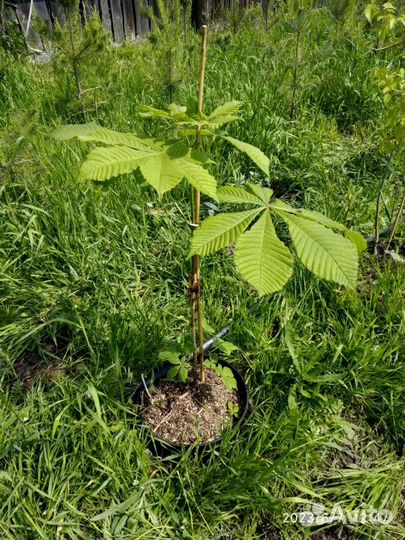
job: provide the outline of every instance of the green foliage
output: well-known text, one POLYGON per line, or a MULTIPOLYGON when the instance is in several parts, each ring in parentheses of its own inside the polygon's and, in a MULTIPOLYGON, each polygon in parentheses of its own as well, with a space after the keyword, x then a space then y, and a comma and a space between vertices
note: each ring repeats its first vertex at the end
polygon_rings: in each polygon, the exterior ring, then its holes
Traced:
POLYGON ((218 341, 217 339, 217 344, 220 351, 227 356, 231 356, 233 352, 239 350, 239 347, 231 342, 220 339, 218 341))
POLYGON ((5 53, 15 57, 17 57, 25 53, 27 49, 24 36, 20 29, 18 24, 14 17, 15 17, 14 8, 3 0, 0 4, 0 52, 2 49, 5 53))
POLYGON ((247 210, 249 211, 225 214, 221 214, 207 218, 204 222, 204 226, 200 226, 197 233, 194 234, 192 241, 191 255, 196 254, 204 256, 209 255, 229 245, 233 242, 237 240, 240 235, 260 212, 261 209, 247 210))
POLYGON ((258 221, 253 225, 249 231, 242 234, 238 240, 235 252, 235 264, 241 275, 245 279, 256 288, 260 296, 282 289, 292 274, 292 258, 286 246, 278 239, 271 219, 269 210, 267 208, 262 214, 258 221))
POLYGON ((54 60, 59 65, 67 64, 70 65, 75 64, 79 65, 91 60, 107 46, 108 42, 108 36, 101 22, 97 11, 93 11, 92 15, 87 19, 85 24, 82 24, 78 10, 78 6, 76 1, 72 2, 69 1, 66 7, 67 24, 64 26, 57 24, 55 29, 51 30, 45 22, 38 28, 43 38, 49 42, 55 54, 54 60))
POLYGON ((174 366, 170 368, 167 374, 168 379, 172 380, 175 379, 180 381, 184 383, 187 382, 190 366, 184 358, 180 357, 180 352, 178 353, 170 351, 162 351, 159 355, 159 360, 168 362, 174 366))
POLYGON ((399 154, 404 154, 404 147, 403 143, 405 135, 405 69, 401 68, 397 70, 390 68, 381 68, 374 71, 374 76, 383 93, 384 103, 386 107, 386 117, 385 122, 386 130, 382 142, 385 147, 399 154))
POLYGON ((153 143, 153 139, 146 139, 145 145, 142 138, 131 133, 122 133, 99 126, 93 122, 85 124, 74 124, 62 126, 52 132, 52 136, 58 140, 68 140, 76 138, 81 141, 86 142, 100 142, 109 145, 115 145, 128 146, 140 150, 149 150, 148 142, 153 143))
POLYGON ((203 166, 200 162, 192 158, 198 154, 189 149, 184 139, 167 145, 162 141, 138 137, 133 134, 122 134, 91 124, 82 126, 63 126, 52 133, 58 140, 75 138, 86 141, 92 140, 103 142, 111 146, 95 148, 91 150, 80 171, 80 178, 84 180, 104 180, 134 171, 139 168, 146 181, 155 188, 160 196, 172 189, 185 177, 197 189, 216 199, 216 181, 203 166))
MULTIPOLYGON (((215 130, 224 125, 239 120, 243 102, 237 101, 230 101, 218 107, 209 115, 198 113, 196 100, 189 100, 187 106, 182 106, 172 103, 168 106, 167 111, 144 105, 138 107, 140 117, 148 118, 163 119, 170 121, 172 124, 186 128, 197 127, 207 130, 205 135, 213 135, 215 130)), ((237 144, 241 142, 235 140, 237 144)), ((246 148, 242 150, 246 152, 246 148)))
MULTIPOLYGON (((159 359, 163 362, 168 362, 174 366, 169 369, 167 376, 169 380, 178 380, 183 383, 187 382, 191 368, 190 364, 184 355, 182 351, 162 351, 159 355, 159 359)), ((229 367, 225 366, 213 359, 208 359, 204 361, 205 367, 212 369, 222 380, 228 389, 233 390, 237 388, 237 383, 232 371, 229 367)), ((238 349, 238 347, 226 341, 220 340, 219 344, 219 348, 224 354, 229 355, 234 351, 238 349)))
POLYGON ((211 359, 212 360, 205 360, 204 363, 206 367, 212 369, 221 378, 225 385, 228 389, 233 390, 237 388, 237 383, 232 371, 229 367, 223 365, 215 360, 211 359))
POLYGON ((240 188, 225 187, 218 190, 219 202, 226 202, 256 204, 260 208, 231 214, 220 214, 207 218, 194 234, 191 249, 192 254, 208 255, 236 241, 235 262, 242 277, 257 289, 260 296, 282 289, 292 274, 293 261, 289 250, 278 238, 271 218, 272 214, 281 217, 288 226, 297 255, 303 264, 319 277, 353 288, 356 286, 358 266, 358 251, 365 250, 365 242, 360 235, 347 230, 344 226, 318 213, 293 208, 280 200, 271 200, 272 193, 270 189, 248 183, 246 191, 240 188), (244 232, 260 213, 260 217, 248 232, 244 232), (333 229, 345 233, 347 238, 335 233, 333 229))
POLYGON ((85 80, 81 74, 89 63, 94 62, 96 56, 103 52, 106 48, 109 40, 105 29, 99 17, 96 9, 83 25, 79 11, 79 2, 75 0, 66 0, 62 5, 66 19, 63 27, 58 22, 53 30, 46 22, 39 24, 37 29, 42 37, 43 41, 47 44, 53 55, 53 69, 58 70, 64 70, 68 68, 73 76, 76 96, 76 101, 79 105, 85 119, 87 119, 87 109, 91 107, 91 94, 85 86, 85 80))
POLYGON ((304 218, 280 211, 283 219, 287 222, 295 249, 299 258, 306 267, 318 276, 347 286, 351 288, 355 288, 357 282, 358 264, 358 260, 356 247, 353 243, 320 224, 304 218))
MULTIPOLYGON (((404 154, 405 120, 405 69, 397 64, 390 64, 378 68, 373 71, 374 78, 381 90, 386 108, 385 131, 382 142, 385 147, 399 155, 404 154)), ((374 2, 366 6, 365 13, 366 18, 377 27, 380 41, 380 50, 394 49, 397 57, 404 59, 405 29, 405 14, 399 14, 396 6, 389 1, 380 6, 374 2)))
POLYGON ((241 151, 246 153, 259 168, 268 176, 270 175, 269 166, 269 159, 261 150, 254 146, 245 142, 236 139, 228 136, 223 138, 232 144, 241 151))
MULTIPOLYGON (((256 288, 260 296, 282 289, 292 274, 292 258, 286 246, 278 239, 270 216, 271 212, 279 215, 287 223, 298 256, 306 267, 320 277, 354 288, 357 280, 358 256, 354 243, 359 243, 359 252, 365 249, 364 240, 353 232, 345 239, 329 229, 335 229, 345 233, 345 227, 319 214, 296 210, 281 201, 271 202, 273 190, 249 182, 246 190, 233 186, 220 188, 218 192, 220 202, 254 204, 257 208, 241 212, 217 215, 208 218, 195 232, 192 240, 191 255, 208 255, 238 241, 235 253, 235 263, 242 277, 256 288), (261 212, 261 217, 248 232, 244 232, 261 212)), ((111 146, 92 149, 81 167, 80 178, 84 180, 104 180, 134 171, 139 168, 146 181, 155 188, 160 196, 174 188, 184 177, 198 190, 217 200, 216 180, 198 160, 202 157, 190 144, 188 137, 168 142, 139 137, 134 134, 121 134, 94 124, 63 126, 52 133, 59 141, 74 138, 84 141, 94 140, 111 146)), ((187 107, 171 104, 166 111, 147 106, 140 107, 140 116, 167 121, 176 127, 202 129, 204 137, 211 136, 221 126, 238 119, 242 103, 233 101, 216 108, 209 116, 196 113, 194 102, 190 102, 187 107)), ((268 176, 269 172, 269 160, 261 150, 240 140, 221 134, 221 137, 249 156, 254 163, 268 176)))
POLYGON ((157 0, 156 5, 156 11, 151 7, 144 11, 151 21, 152 30, 148 35, 148 39, 152 45, 157 70, 160 75, 159 79, 162 85, 166 98, 169 102, 173 101, 175 94, 180 88, 187 71, 189 55, 188 37, 190 34, 191 6, 191 0, 172 0, 170 3, 163 0, 157 0))
POLYGON ((394 36, 397 30, 402 34, 405 28, 405 14, 398 14, 398 7, 391 2, 386 2, 381 5, 374 1, 367 5, 364 11, 364 14, 369 23, 378 23, 378 30, 380 38, 384 41, 394 36))
MULTIPOLYGON (((182 139, 164 141, 131 134, 121 134, 92 123, 84 125, 69 125, 56 129, 53 133, 54 138, 61 140, 76 138, 80 140, 102 142, 110 146, 94 148, 89 154, 81 169, 80 179, 104 180, 134 171, 139 168, 146 181, 154 187, 160 196, 172 189, 185 177, 195 188, 216 200, 216 180, 203 166, 205 155, 195 150, 186 134, 182 139)), ((171 103, 166 111, 147 106, 139 107, 139 113, 141 117, 164 119, 181 128, 203 128, 202 136, 212 136, 217 128, 238 118, 237 114, 243 103, 232 101, 218 108, 209 116, 196 113, 193 101, 185 108, 171 103)), ((242 149, 251 155, 253 146, 242 149)), ((253 157, 257 160, 257 151, 253 157)))
POLYGON ((239 414, 240 408, 238 405, 235 405, 230 402, 228 402, 228 410, 231 415, 232 416, 236 418, 237 418, 239 414))

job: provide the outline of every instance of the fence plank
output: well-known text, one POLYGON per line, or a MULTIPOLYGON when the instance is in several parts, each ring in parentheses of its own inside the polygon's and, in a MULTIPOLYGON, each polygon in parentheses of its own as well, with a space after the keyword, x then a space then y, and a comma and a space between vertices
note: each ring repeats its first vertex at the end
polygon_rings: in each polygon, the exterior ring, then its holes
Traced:
POLYGON ((99 11, 96 0, 80 0, 80 8, 83 14, 83 17, 86 22, 92 17, 95 11, 99 11))
POLYGON ((92 17, 94 12, 99 10, 98 6, 97 5, 96 0, 81 0, 81 4, 85 21, 87 21, 92 17))
POLYGON ((66 20, 64 11, 62 6, 58 3, 51 0, 50 0, 49 5, 52 17, 55 23, 59 23, 62 27, 64 25, 66 20))
POLYGON ((30 3, 21 3, 16 5, 16 14, 21 28, 26 36, 26 42, 29 48, 34 49, 38 51, 44 51, 44 47, 41 38, 38 33, 33 30, 32 25, 36 14, 33 8, 32 12, 29 29, 27 34, 27 30, 30 8, 30 3))
POLYGON ((135 11, 136 19, 136 23, 137 37, 143 37, 148 34, 150 30, 150 26, 149 19, 142 14, 143 10, 149 5, 146 0, 134 0, 135 11))
POLYGON ((45 1, 38 1, 34 2, 34 14, 36 14, 41 20, 42 21, 47 23, 50 28, 52 28, 52 24, 51 17, 48 10, 48 7, 45 1))
POLYGON ((121 6, 121 0, 110 0, 112 16, 113 27, 114 41, 119 42, 124 41, 124 37, 123 16, 121 6))
POLYGON ((108 0, 100 0, 101 19, 103 22, 108 33, 112 34, 112 24, 108 2, 108 0))
POLYGON ((132 1, 133 0, 122 0, 122 5, 124 20, 124 24, 125 38, 128 40, 134 40, 136 37, 136 27, 134 7, 132 1))
POLYGON ((23 31, 21 27, 20 23, 16 15, 15 6, 9 7, 6 6, 1 14, 4 19, 4 21, 0 19, 0 29, 3 30, 3 22, 10 21, 11 21, 16 24, 20 31, 23 31))

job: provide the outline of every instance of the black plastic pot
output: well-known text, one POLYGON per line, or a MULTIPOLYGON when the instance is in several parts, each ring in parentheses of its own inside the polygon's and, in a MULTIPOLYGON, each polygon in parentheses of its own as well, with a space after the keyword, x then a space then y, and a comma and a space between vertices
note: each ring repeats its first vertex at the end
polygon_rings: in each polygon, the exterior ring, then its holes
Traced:
MULTIPOLYGON (((222 437, 215 440, 197 445, 187 445, 189 444, 180 445, 171 443, 153 436, 151 432, 150 448, 155 453, 162 456, 169 455, 175 453, 181 453, 192 448, 199 451, 211 448, 218 445, 222 441, 222 437)), ((220 364, 231 369, 237 383, 237 390, 241 406, 238 417, 234 421, 234 426, 242 423, 248 412, 248 390, 243 378, 236 368, 223 359, 217 359, 220 364)), ((141 392, 147 387, 158 384, 160 380, 166 379, 168 372, 172 365, 165 366, 151 377, 140 383, 136 387, 132 389, 131 396, 134 404, 141 405, 141 392)))

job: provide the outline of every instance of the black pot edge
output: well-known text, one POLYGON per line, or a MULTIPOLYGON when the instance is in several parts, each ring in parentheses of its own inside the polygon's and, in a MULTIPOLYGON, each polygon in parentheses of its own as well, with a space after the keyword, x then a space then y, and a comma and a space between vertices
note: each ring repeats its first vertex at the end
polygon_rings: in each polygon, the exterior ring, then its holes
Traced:
MULTIPOLYGON (((220 358, 217 361, 222 365, 231 369, 237 382, 237 391, 242 404, 241 411, 238 417, 235 421, 233 427, 240 426, 247 414, 249 409, 249 391, 242 376, 236 368, 224 359, 220 358)), ((197 450, 203 450, 211 448, 217 445, 222 441, 222 437, 209 442, 203 443, 196 445, 190 444, 173 444, 152 435, 152 443, 154 443, 154 449, 160 450, 166 453, 169 451, 182 452, 193 448, 197 450)), ((140 405, 140 394, 145 385, 148 387, 162 379, 164 379, 172 365, 165 366, 152 376, 133 386, 128 388, 129 396, 135 404, 140 405)))

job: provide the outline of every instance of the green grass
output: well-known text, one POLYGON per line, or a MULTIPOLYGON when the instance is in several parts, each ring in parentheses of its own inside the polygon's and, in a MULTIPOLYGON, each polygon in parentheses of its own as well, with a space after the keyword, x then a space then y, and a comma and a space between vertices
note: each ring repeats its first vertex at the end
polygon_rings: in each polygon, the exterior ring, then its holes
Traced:
MULTIPOLYGON (((203 260, 204 302, 208 322, 218 331, 234 319, 230 338, 239 348, 231 360, 246 377, 251 396, 251 412, 241 431, 227 433, 221 446, 204 456, 187 453, 158 460, 147 450, 148 436, 125 389, 156 367, 159 350, 188 333, 187 278, 188 229, 187 190, 181 187, 161 201, 135 174, 102 184, 78 185, 77 172, 87 149, 76 143, 56 143, 47 136, 54 124, 83 121, 71 77, 58 60, 41 66, 0 54, 2 74, 0 81, 0 177, 0 536, 9 539, 142 538, 205 539, 308 538, 317 531, 284 522, 284 515, 318 501, 330 509, 336 502, 351 510, 365 504, 394 512, 390 526, 350 525, 352 538, 400 539, 405 536, 403 513, 405 416, 404 303, 405 265, 364 255, 357 293, 318 281, 299 265, 285 291, 255 304, 255 295, 239 279, 227 251, 203 260), (45 344, 66 334, 70 340, 64 355, 66 374, 53 381, 42 379, 29 391, 19 382, 11 384, 20 357, 31 351, 51 363, 55 361, 45 344)), ((367 235, 372 234, 375 199, 383 174, 392 176, 383 191, 389 212, 395 206, 401 171, 378 146, 383 110, 379 93, 370 81, 370 69, 393 58, 369 53, 376 40, 357 7, 348 10, 344 26, 325 9, 309 12, 302 36, 295 122, 289 121, 294 53, 294 13, 277 13, 266 35, 255 10, 245 18, 239 32, 211 33, 205 97, 207 111, 228 99, 247 100, 245 122, 233 125, 231 134, 260 146, 271 157, 271 182, 277 195, 324 212, 367 235)), ((167 75, 161 73, 161 46, 145 43, 106 50, 82 68, 89 116, 104 126, 156 133, 157 125, 135 117, 136 106, 142 102, 163 107, 167 101, 167 75)), ((212 169, 222 183, 243 184, 246 180, 263 181, 244 158, 224 144, 217 146, 216 157, 223 160, 212 169)), ((198 38, 190 35, 175 96, 178 103, 195 94, 198 59, 198 38)), ((381 227, 388 223, 383 213, 381 227)))

